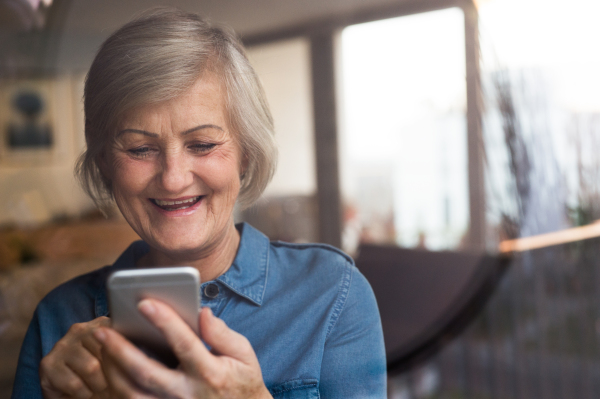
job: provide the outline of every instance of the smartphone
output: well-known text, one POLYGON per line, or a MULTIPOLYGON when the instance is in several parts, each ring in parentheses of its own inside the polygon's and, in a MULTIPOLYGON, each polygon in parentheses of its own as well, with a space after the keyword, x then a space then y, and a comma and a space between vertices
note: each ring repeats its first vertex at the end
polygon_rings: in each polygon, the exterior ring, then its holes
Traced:
POLYGON ((127 338, 149 356, 160 361, 170 367, 176 367, 178 362, 160 331, 152 324, 138 311, 137 306, 142 299, 151 298, 159 300, 172 307, 198 336, 198 318, 200 306, 200 276, 198 270, 192 267, 167 267, 161 268, 137 269, 117 271, 109 277, 107 283, 110 315, 112 327, 127 338))

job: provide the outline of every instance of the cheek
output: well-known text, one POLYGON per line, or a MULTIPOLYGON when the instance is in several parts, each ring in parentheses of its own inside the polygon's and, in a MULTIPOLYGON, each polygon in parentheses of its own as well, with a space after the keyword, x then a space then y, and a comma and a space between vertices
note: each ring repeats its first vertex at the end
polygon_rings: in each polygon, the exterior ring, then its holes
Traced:
POLYGON ((117 159, 113 164, 112 184, 113 192, 124 194, 129 193, 134 194, 144 189, 152 178, 154 170, 154 167, 149 163, 121 159, 117 159))
POLYGON ((203 171, 201 178, 210 186, 215 190, 219 190, 231 192, 233 190, 236 196, 240 186, 240 163, 234 152, 223 152, 213 154, 200 160, 202 165, 198 168, 203 171))

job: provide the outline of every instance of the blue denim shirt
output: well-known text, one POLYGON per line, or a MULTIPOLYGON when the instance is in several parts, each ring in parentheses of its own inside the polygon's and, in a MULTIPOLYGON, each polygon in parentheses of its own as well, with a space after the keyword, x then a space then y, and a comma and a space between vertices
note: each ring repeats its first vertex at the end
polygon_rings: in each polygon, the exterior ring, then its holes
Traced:
MULTIPOLYGON (((267 237, 247 224, 240 224, 241 240, 237 255, 230 269, 215 280, 202 283, 202 305, 207 306, 231 328, 247 337, 255 351, 261 366, 264 382, 275 398, 386 398, 386 367, 382 328, 375 298, 368 283, 347 255, 330 246, 318 244, 293 244, 269 241, 267 237), (214 286, 206 290, 209 283, 218 285, 218 293, 214 286)), ((108 314, 105 282, 108 275, 118 269, 134 268, 136 261, 150 249, 144 241, 136 241, 112 265, 76 278, 60 286, 47 295, 38 305, 22 346, 12 398, 42 398, 38 369, 41 358, 47 354, 73 323, 88 321, 108 314)))

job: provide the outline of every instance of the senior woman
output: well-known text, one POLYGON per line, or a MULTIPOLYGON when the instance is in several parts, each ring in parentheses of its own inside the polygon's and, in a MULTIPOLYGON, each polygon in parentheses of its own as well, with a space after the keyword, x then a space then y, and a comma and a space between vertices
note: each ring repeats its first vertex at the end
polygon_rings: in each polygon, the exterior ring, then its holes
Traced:
POLYGON ((347 255, 327 245, 272 242, 248 224, 234 225, 234 205, 248 206, 260 196, 274 172, 276 156, 271 117, 259 82, 234 34, 212 26, 196 15, 172 9, 153 9, 122 27, 101 46, 85 82, 85 129, 87 148, 76 169, 86 191, 100 206, 113 199, 125 218, 144 241, 135 242, 111 265, 67 282, 50 293, 37 308, 21 350, 13 397, 76 397, 317 398, 386 397, 385 356, 380 319, 372 290, 347 255), (105 288, 106 276, 119 269, 187 265, 199 269, 202 280, 202 310, 199 316, 199 338, 169 306, 149 298, 140 302, 137 309, 164 334, 180 364, 173 370, 147 356, 110 327, 105 288))

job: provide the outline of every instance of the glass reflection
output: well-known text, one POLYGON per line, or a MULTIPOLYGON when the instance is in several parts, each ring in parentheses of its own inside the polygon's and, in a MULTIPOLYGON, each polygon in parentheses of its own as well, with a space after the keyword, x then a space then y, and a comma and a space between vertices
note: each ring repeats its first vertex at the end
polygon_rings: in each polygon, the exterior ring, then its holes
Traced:
POLYGON ((438 250, 459 248, 468 227, 469 216, 466 139, 466 98, 464 16, 462 10, 453 8, 439 11, 352 26, 343 31, 341 40, 342 90, 343 117, 340 138, 342 150, 342 187, 344 198, 344 248, 352 253, 360 243, 397 244, 401 246, 438 250))

